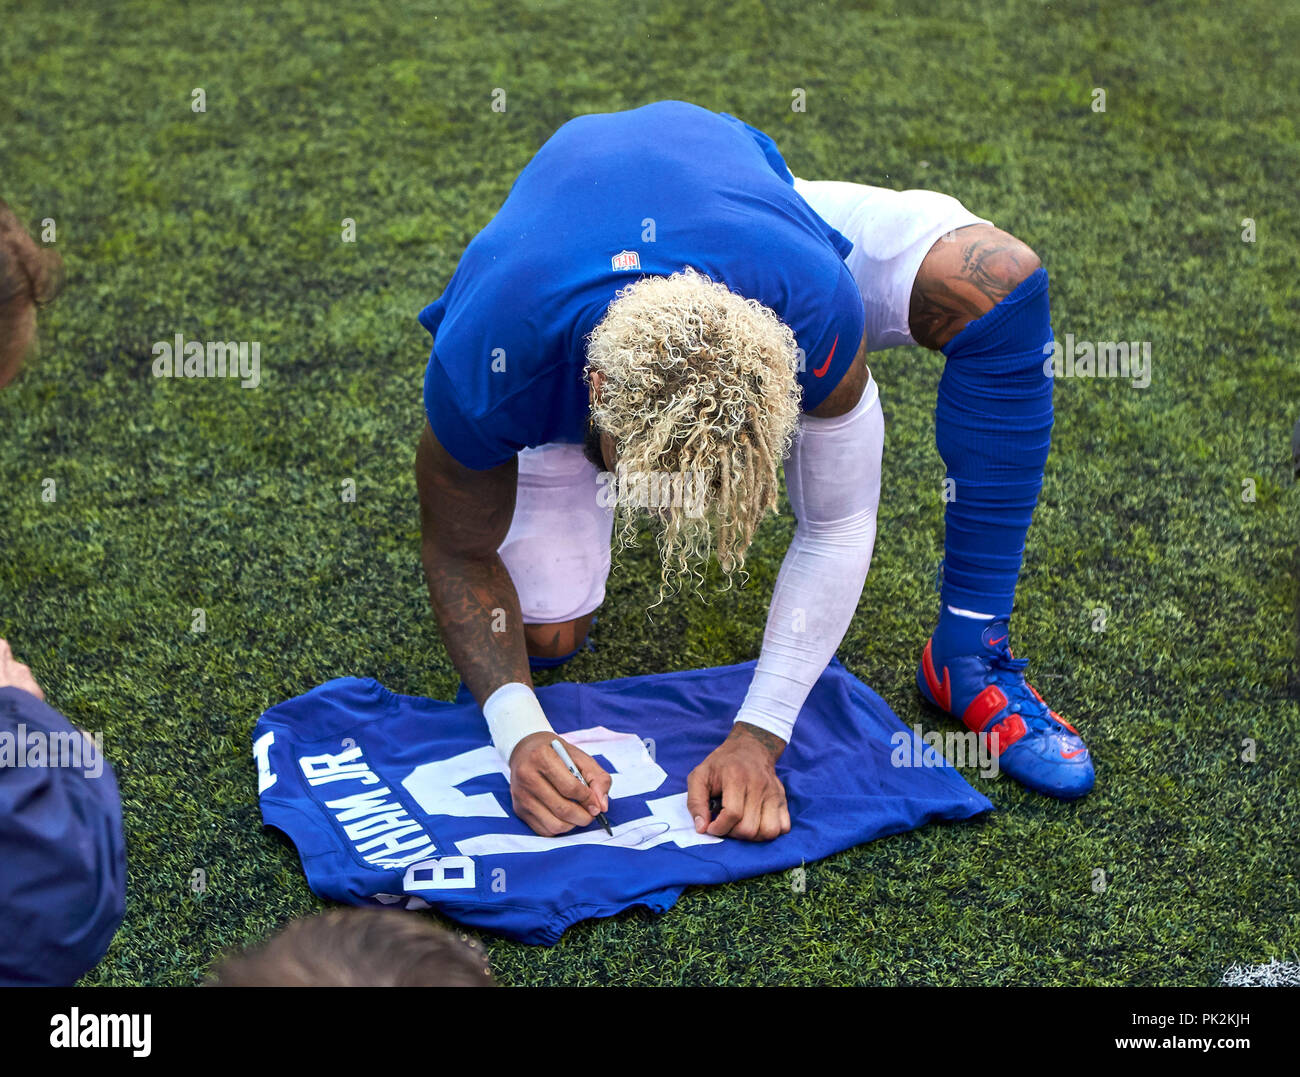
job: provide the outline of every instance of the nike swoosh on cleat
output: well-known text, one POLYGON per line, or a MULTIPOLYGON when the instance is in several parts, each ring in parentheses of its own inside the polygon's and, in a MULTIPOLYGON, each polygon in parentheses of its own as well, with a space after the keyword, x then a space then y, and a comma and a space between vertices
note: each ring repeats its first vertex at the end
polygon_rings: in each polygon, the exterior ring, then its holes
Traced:
POLYGON ((828 371, 832 361, 838 342, 838 334, 833 343, 829 355, 821 367, 814 369, 814 376, 821 379, 828 371))
POLYGON ((1063 751, 1059 753, 1062 758, 1068 760, 1072 759, 1086 751, 1086 748, 1081 748, 1068 753, 1063 751))
POLYGON ((941 683, 934 668, 932 656, 932 639, 927 642, 923 652, 922 670, 929 689, 937 705, 942 709, 951 714, 951 695, 952 687, 950 674, 947 665, 943 669, 943 678, 941 683))

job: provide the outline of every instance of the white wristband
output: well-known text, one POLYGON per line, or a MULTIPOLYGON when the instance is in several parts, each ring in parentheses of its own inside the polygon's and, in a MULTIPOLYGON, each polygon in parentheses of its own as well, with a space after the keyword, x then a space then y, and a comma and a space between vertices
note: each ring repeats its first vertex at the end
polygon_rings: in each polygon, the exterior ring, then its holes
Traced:
POLYGON ((513 750, 523 738, 538 732, 554 732, 533 690, 522 682, 510 682, 496 689, 483 704, 483 712, 492 741, 508 766, 513 750))

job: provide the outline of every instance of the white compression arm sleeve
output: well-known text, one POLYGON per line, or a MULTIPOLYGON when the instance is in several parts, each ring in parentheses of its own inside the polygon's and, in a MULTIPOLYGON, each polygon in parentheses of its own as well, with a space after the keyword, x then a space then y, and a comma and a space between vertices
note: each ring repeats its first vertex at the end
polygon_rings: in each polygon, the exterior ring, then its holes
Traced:
POLYGON ((799 433, 785 465, 788 494, 798 525, 776 581, 760 655, 748 693, 735 719, 758 726, 789 742, 796 719, 813 685, 831 660, 852 619, 866 579, 875 540, 885 426, 874 380, 870 378, 859 402, 848 414, 827 419, 801 415, 799 433))

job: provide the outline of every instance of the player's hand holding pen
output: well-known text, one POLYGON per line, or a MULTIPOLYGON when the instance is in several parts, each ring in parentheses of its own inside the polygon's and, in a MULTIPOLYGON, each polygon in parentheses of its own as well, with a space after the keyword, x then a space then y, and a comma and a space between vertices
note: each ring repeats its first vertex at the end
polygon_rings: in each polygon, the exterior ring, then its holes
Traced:
POLYGON ((538 834, 552 836, 590 825, 608 810, 611 777, 590 756, 575 746, 557 738, 554 732, 537 732, 519 741, 510 757, 510 780, 513 806, 517 815, 538 834), (570 761, 582 777, 576 776, 568 767, 570 761), (562 752, 552 746, 553 740, 561 745, 562 752))

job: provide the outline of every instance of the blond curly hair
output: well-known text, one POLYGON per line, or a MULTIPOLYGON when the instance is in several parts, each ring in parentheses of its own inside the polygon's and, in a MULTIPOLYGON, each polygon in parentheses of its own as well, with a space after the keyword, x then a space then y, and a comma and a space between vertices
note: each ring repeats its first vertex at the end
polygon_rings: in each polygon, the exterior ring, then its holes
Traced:
MULTIPOLYGON (((677 497, 652 509, 660 525, 656 541, 662 564, 660 599, 688 578, 699 584, 712 551, 727 578, 744 565, 744 556, 764 515, 778 506, 778 469, 793 440, 802 392, 796 377, 798 354, 793 332, 768 308, 689 267, 666 277, 645 277, 622 289, 588 338, 586 380, 596 371, 603 378, 592 408, 592 421, 616 443, 618 488, 626 490, 628 476, 677 476, 704 495, 689 512, 677 497)), ((635 498, 616 497, 619 547, 634 546, 640 517, 635 498)))

